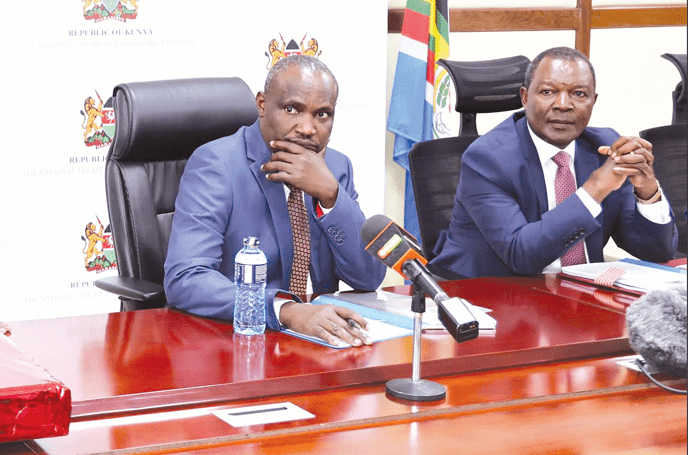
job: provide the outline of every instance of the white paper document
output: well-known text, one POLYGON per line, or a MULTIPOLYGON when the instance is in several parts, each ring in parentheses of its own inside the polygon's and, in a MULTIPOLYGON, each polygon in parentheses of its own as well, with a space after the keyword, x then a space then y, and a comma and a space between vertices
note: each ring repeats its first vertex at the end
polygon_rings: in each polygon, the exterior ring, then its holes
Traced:
POLYGON ((228 409, 217 411, 212 411, 212 413, 222 420, 234 427, 241 427, 306 419, 313 418, 316 416, 302 409, 289 402, 283 402, 270 404, 228 409))
POLYGON ((496 319, 486 313, 493 311, 491 309, 485 308, 479 306, 473 305, 465 301, 469 309, 476 319, 479 325, 479 331, 491 331, 496 329, 497 323, 496 319))
MULTIPOLYGON (((378 291, 362 293, 354 293, 338 292, 330 295, 335 298, 359 305, 384 311, 406 317, 413 318, 414 314, 411 309, 411 296, 398 294, 386 291, 378 290, 378 291)), ((422 318, 424 330, 445 329, 439 319, 437 313, 437 304, 431 299, 426 296, 425 306, 426 308, 422 318)), ((478 321, 480 330, 495 330, 497 321, 487 314, 493 310, 469 304, 471 311, 478 321)))

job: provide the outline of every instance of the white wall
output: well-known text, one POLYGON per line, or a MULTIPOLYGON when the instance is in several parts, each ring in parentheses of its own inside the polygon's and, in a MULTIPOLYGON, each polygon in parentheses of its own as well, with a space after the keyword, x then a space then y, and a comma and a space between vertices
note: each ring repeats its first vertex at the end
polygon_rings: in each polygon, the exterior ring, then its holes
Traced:
MULTIPOLYGON (((337 117, 330 146, 347 154, 352 159, 360 205, 366 214, 382 213, 384 204, 385 58, 387 30, 387 0, 349 0, 346 5, 315 0, 264 0, 260 2, 190 2, 178 0, 140 2, 134 15, 130 1, 110 0, 94 3, 35 0, 29 11, 23 2, 4 2, 0 42, 3 70, 0 76, 4 90, 0 108, 0 149, 5 160, 0 168, 0 289, 0 320, 5 321, 119 311, 118 298, 95 287, 96 279, 117 274, 113 250, 105 238, 103 251, 94 256, 85 252, 85 227, 90 222, 107 228, 109 223, 105 197, 104 166, 110 139, 86 130, 82 113, 87 96, 107 103, 117 83, 193 77, 240 76, 254 92, 261 90, 267 71, 268 45, 272 39, 289 41, 314 38, 320 42, 321 60, 331 67, 340 84, 337 117), (367 33, 350 33, 354 23, 367 33), (109 262, 94 260, 107 255, 109 262)), ((115 134, 111 122, 103 128, 110 136, 115 134)))

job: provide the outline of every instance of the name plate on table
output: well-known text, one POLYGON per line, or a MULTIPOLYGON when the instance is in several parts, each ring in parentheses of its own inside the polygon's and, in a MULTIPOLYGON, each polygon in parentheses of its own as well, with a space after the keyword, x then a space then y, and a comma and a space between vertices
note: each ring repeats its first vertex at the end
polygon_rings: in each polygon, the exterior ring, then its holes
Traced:
POLYGON ((214 411, 212 413, 219 418, 234 427, 242 427, 275 423, 314 418, 316 416, 309 412, 289 402, 285 402, 273 404, 260 405, 214 411))

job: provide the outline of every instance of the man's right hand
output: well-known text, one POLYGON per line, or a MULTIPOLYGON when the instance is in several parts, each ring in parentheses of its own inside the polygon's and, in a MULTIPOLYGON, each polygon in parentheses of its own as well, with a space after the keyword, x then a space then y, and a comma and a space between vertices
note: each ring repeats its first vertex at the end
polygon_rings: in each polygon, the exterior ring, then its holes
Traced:
POLYGON ((351 326, 346 319, 352 319, 361 327, 367 331, 368 325, 367 321, 353 310, 333 305, 312 305, 289 302, 281 306, 279 319, 282 324, 297 332, 320 338, 332 345, 338 345, 343 341, 353 346, 368 345, 372 344, 372 340, 363 331, 351 326))
POLYGON ((315 152, 296 143, 285 141, 273 141, 269 144, 274 150, 270 159, 261 169, 265 172, 268 180, 289 184, 300 189, 320 202, 324 208, 332 208, 335 204, 338 192, 338 183, 334 176, 327 166, 325 159, 326 147, 319 151, 315 152))
POLYGON ((595 170, 588 179, 582 186, 589 195, 599 204, 612 192, 621 187, 628 176, 615 171, 616 163, 610 155, 601 167, 595 170))

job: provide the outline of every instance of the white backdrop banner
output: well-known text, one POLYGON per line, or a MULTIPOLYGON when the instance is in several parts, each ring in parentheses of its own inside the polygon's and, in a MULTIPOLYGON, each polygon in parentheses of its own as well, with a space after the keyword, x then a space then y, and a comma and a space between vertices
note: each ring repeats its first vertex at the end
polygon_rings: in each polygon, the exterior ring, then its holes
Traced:
POLYGON ((366 217, 383 211, 387 24, 387 0, 351 0, 345 3, 316 0, 264 0, 260 2, 155 0, 38 0, 30 3, 6 2, 3 7, 4 24, 0 29, 0 50, 3 57, 2 100, 0 107, 0 148, 4 162, 0 168, 0 256, 0 322, 119 311, 119 299, 94 287, 95 279, 117 274, 117 261, 112 246, 104 188, 104 162, 116 125, 110 97, 114 86, 124 82, 199 77, 238 76, 244 79, 254 92, 260 91, 269 67, 280 54, 312 53, 332 68, 341 88, 330 146, 348 155, 353 163, 359 200, 366 217))

